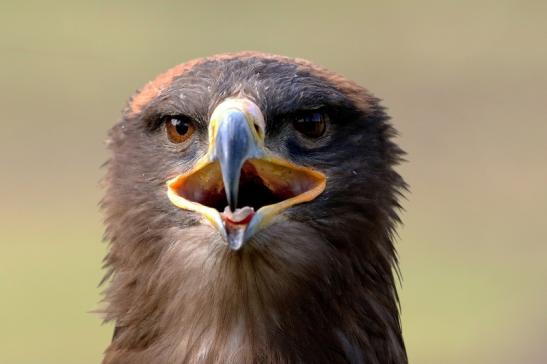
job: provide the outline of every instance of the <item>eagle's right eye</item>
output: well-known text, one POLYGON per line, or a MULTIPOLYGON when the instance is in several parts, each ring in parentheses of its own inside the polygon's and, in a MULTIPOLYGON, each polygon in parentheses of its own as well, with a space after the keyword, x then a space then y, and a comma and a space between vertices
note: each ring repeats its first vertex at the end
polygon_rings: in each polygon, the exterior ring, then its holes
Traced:
POLYGON ((164 120, 167 135, 170 141, 174 143, 181 143, 189 139, 194 132, 195 128, 192 120, 187 117, 183 116, 166 116, 164 120))

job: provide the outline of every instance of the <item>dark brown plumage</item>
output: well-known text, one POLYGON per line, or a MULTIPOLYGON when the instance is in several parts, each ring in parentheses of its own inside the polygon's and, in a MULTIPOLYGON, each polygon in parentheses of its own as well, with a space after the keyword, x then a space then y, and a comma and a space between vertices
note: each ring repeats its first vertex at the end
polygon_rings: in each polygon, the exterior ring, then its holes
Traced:
POLYGON ((106 217, 106 238, 111 244, 106 260, 108 286, 105 295, 105 318, 116 323, 115 335, 105 355, 104 363, 378 363, 395 364, 407 363, 401 331, 395 282, 396 256, 393 241, 399 197, 406 184, 393 169, 403 153, 392 140, 395 132, 378 100, 352 81, 303 60, 256 53, 241 53, 204 58, 178 66, 148 84, 132 98, 121 119, 111 130, 108 144, 112 154, 105 179, 106 194, 102 202, 106 217), (241 118, 240 134, 253 143, 238 168, 225 167, 223 157, 231 162, 243 142, 224 141, 225 129, 241 118), (220 213, 225 205, 254 208, 248 218, 258 220, 238 226, 230 212, 220 213), (226 173, 237 170, 233 192, 226 186, 226 173), (278 203, 274 212, 259 213, 262 206, 278 203), (222 155, 221 144, 229 145, 232 154, 222 155))

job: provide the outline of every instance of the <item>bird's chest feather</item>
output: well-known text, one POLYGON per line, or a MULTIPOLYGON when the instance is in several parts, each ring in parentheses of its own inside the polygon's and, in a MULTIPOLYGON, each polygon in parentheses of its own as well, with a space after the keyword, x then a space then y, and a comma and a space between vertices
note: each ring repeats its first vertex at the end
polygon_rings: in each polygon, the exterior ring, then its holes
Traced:
MULTIPOLYGON (((246 255, 225 254, 225 248, 211 229, 205 226, 197 226, 181 235, 179 229, 173 228, 161 255, 155 259, 148 272, 141 266, 135 271, 137 284, 130 285, 122 281, 130 278, 122 275, 114 277, 113 285, 129 297, 145 297, 153 305, 142 305, 137 298, 130 302, 118 321, 127 328, 114 340, 104 363, 247 363, 317 362, 320 357, 341 359, 344 355, 344 347, 335 328, 337 322, 311 294, 304 294, 311 286, 309 280, 316 282, 321 274, 305 267, 312 253, 304 251, 305 244, 296 243, 300 250, 273 252, 266 256, 260 251, 246 255), (210 244, 203 244, 203 236, 209 236, 210 244), (312 319, 315 315, 322 316, 323 320, 312 319), (284 260, 288 255, 292 261, 284 260), (326 340, 330 346, 322 345, 326 340), (184 236, 184 240, 176 237, 184 236)), ((291 225, 283 225, 284 230, 291 229, 291 225)))

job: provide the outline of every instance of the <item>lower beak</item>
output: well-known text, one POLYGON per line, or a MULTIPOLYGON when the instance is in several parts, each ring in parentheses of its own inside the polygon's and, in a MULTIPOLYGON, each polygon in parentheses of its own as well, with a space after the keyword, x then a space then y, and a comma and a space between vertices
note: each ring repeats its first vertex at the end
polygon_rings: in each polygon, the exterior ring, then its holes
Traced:
POLYGON ((264 146, 264 119, 258 106, 246 99, 228 99, 219 105, 213 113, 209 125, 209 149, 207 154, 197 162, 193 169, 168 181, 168 196, 172 203, 180 208, 198 212, 219 231, 231 249, 237 250, 256 233, 270 224, 284 210, 294 205, 313 200, 324 190, 326 183, 325 175, 308 167, 300 166, 271 154, 264 146))

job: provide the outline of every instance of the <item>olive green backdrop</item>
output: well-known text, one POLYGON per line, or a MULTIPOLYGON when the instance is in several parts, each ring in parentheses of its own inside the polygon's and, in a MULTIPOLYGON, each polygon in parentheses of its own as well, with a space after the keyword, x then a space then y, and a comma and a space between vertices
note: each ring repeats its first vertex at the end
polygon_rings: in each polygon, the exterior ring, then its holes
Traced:
POLYGON ((99 317, 90 313, 100 301, 101 262, 106 246, 101 242, 102 224, 97 205, 102 193, 97 182, 103 173, 99 166, 108 158, 103 145, 107 129, 118 119, 128 95, 162 70, 188 59, 227 51, 258 50, 306 58, 335 70, 363 84, 383 100, 401 133, 399 140, 410 160, 399 169, 411 185, 399 238, 402 279, 401 297, 404 332, 412 364, 547 363, 547 222, 547 1, 380 1, 270 2, 248 1, 29 1, 1 0, 0 11, 0 364, 97 364, 111 336, 112 326, 102 325, 99 317))

